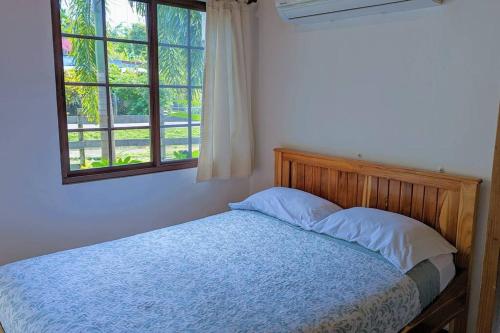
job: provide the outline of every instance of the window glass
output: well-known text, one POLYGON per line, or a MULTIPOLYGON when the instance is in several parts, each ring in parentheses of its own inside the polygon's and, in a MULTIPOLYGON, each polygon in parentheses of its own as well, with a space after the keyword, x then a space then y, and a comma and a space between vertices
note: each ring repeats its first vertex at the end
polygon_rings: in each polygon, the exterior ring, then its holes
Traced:
POLYGON ((148 1, 122 0, 59 0, 60 32, 55 32, 60 53, 55 56, 62 60, 62 66, 55 66, 59 79, 58 99, 63 107, 59 112, 65 121, 60 129, 62 137, 68 140, 61 143, 63 154, 63 178, 91 176, 103 172, 110 175, 114 171, 132 170, 135 165, 139 168, 151 168, 151 172, 171 162, 191 161, 199 156, 200 129, 204 67, 205 23, 205 12, 192 8, 199 8, 199 2, 186 0, 185 7, 158 3, 153 9, 148 1), (150 31, 153 36, 158 36, 158 40, 151 44, 150 31), (151 75, 150 68, 157 68, 157 75, 151 75), (151 23, 150 14, 158 19, 151 23), (153 45, 158 45, 158 50, 152 50, 153 45))
POLYGON ((158 5, 159 64, 160 94, 161 152, 162 161, 179 160, 197 158, 199 154, 199 126, 201 119, 202 86, 204 73, 205 13, 198 11, 164 5, 158 5))
POLYGON ((107 37, 139 41, 148 41, 147 33, 146 16, 148 8, 147 4, 144 3, 126 0, 106 0, 107 11, 106 14, 106 25, 107 37))
POLYGON ((69 34, 89 36, 103 36, 103 23, 102 19, 103 7, 103 2, 100 0, 61 0, 60 3, 61 31, 64 33, 69 34))

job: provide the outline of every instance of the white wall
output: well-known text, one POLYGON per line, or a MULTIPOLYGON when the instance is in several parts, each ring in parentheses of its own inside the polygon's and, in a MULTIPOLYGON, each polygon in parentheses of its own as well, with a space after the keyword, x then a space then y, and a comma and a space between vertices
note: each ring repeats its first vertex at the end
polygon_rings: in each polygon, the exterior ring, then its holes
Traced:
POLYGON ((64 186, 61 182, 52 43, 50 0, 0 0, 0 235, 0 265, 14 260, 130 235, 189 220, 225 210, 227 202, 243 198, 248 192, 248 180, 195 184, 195 169, 64 186))
POLYGON ((447 0, 445 6, 418 11, 363 18, 308 29, 298 28, 279 20, 271 0, 259 0, 259 14, 258 87, 254 116, 257 143, 256 162, 257 169, 251 181, 251 191, 272 185, 273 165, 272 147, 283 146, 330 154, 354 157, 360 152, 365 159, 437 170, 443 166, 447 171, 481 177, 485 180, 483 186, 475 247, 471 309, 471 319, 475 318, 477 312, 480 270, 491 173, 493 147, 500 92, 500 18, 500 0, 447 0))

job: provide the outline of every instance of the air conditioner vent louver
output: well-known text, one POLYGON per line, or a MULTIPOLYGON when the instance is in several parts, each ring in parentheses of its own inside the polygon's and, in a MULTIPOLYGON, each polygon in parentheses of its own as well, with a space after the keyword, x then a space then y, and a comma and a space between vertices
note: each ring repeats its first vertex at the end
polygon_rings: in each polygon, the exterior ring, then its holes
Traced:
POLYGON ((441 4, 441 0, 275 0, 276 7, 280 16, 286 21, 294 23, 315 23, 367 15, 415 9, 433 6, 441 4))

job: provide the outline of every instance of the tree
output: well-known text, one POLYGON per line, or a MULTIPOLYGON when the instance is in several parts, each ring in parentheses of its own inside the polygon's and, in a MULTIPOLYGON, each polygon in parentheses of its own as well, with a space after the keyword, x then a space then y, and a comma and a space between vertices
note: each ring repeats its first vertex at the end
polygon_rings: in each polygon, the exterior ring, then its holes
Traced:
MULTIPOLYGON (((186 10, 160 4, 158 8, 158 37, 160 44, 179 45, 185 45, 187 40, 189 15, 191 39, 194 46, 202 46, 202 16, 200 12, 186 10)), ((61 23, 63 32, 74 34, 102 36, 104 27, 102 20, 102 0, 62 0, 61 23)), ((70 53, 73 58, 75 68, 73 73, 65 73, 77 82, 88 82, 92 83, 105 81, 104 46, 102 42, 86 39, 72 39, 72 49, 70 53)), ((188 78, 187 54, 186 49, 166 47, 159 47, 159 76, 162 84, 179 84, 186 85, 188 78)), ((105 96, 97 92, 95 87, 80 87, 69 90, 72 96, 71 105, 77 106, 80 98, 80 115, 86 117, 89 122, 97 123, 106 119, 105 96)), ((108 58, 113 59, 129 59, 138 66, 143 65, 147 71, 148 56, 147 48, 142 45, 126 43, 108 43, 108 58)), ((110 82, 117 81, 121 83, 147 83, 148 77, 144 71, 131 71, 126 72, 115 63, 109 62, 109 76, 110 82)), ((146 40, 146 29, 139 24, 135 23, 130 26, 119 25, 115 27, 108 27, 107 32, 110 37, 124 36, 131 40, 146 40)), ((192 50, 191 55, 191 82, 197 85, 202 85, 204 59, 202 51, 192 50)), ((147 8, 142 2, 128 1, 131 8, 139 15, 145 15, 147 8)), ((163 99, 164 109, 168 109, 165 105, 172 105, 179 101, 184 101, 186 97, 170 94, 167 98, 163 99)), ((142 102, 148 98, 141 97, 137 107, 128 110, 133 114, 145 114, 144 109, 139 109, 148 107, 142 102)))
MULTIPOLYGON (((166 45, 186 45, 189 30, 193 46, 203 46, 202 13, 166 5, 158 5, 158 37, 160 45, 158 55, 160 84, 186 85, 190 82, 195 85, 202 86, 204 57, 201 49, 188 52, 186 48, 171 47, 166 45), (189 79, 188 67, 192 71, 189 79)), ((61 0, 61 28, 64 33, 91 36, 103 36, 105 28, 107 36, 122 39, 147 41, 147 29, 143 23, 123 24, 108 27, 102 20, 104 7, 108 18, 111 17, 107 0, 61 0)), ((106 46, 108 61, 108 79, 110 83, 147 84, 149 80, 148 69, 148 46, 136 43, 108 42, 106 46)), ((65 70, 65 82, 102 83, 106 81, 105 44, 99 40, 76 38, 68 38, 70 42, 69 52, 74 68, 65 70)), ((90 86, 66 86, 66 99, 67 111, 86 123, 107 124, 107 102, 106 89, 90 86)), ((149 90, 145 88, 114 88, 110 89, 110 114, 131 115, 147 115, 149 110, 149 90)), ((177 105, 187 106, 189 96, 177 89, 160 89, 160 110, 167 115, 178 110, 177 105)), ((127 1, 134 12, 141 17, 146 17, 147 4, 135 1, 127 1)), ((102 160, 110 160, 107 135, 103 132, 101 138, 102 160)), ((200 91, 193 91, 191 98, 199 104, 200 91)), ((79 156, 85 159, 83 148, 79 156)), ((188 117, 185 109, 182 116, 188 117)), ((110 146, 114 151, 114 143, 110 146)))

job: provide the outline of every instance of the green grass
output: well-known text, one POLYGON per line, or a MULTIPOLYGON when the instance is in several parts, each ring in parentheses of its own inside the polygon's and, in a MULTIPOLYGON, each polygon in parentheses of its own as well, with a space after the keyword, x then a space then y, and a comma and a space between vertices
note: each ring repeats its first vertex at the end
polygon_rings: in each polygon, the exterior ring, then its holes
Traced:
MULTIPOLYGON (((170 139, 177 138, 187 138, 188 136, 188 128, 184 127, 172 127, 174 128, 169 128, 165 129, 164 134, 164 138, 170 139)), ((192 127, 192 136, 195 137, 200 137, 200 128, 201 127, 197 126, 196 127, 192 127)))
MULTIPOLYGON (((184 119, 188 119, 188 113, 186 112, 171 112, 167 115, 170 117, 172 117, 184 119)), ((192 114, 191 118, 193 122, 194 121, 201 121, 201 115, 199 114, 192 114)))

